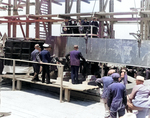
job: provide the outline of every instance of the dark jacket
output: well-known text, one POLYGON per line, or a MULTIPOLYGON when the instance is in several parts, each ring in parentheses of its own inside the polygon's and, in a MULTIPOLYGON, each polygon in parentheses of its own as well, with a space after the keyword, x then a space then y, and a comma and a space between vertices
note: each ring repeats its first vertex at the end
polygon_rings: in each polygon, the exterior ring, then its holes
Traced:
POLYGON ((106 77, 98 78, 96 81, 97 84, 101 84, 102 82, 103 86, 103 91, 102 98, 105 99, 109 96, 107 95, 108 93, 108 86, 113 83, 113 80, 111 76, 104 76, 106 77))
POLYGON ((68 54, 67 53, 66 58, 69 62, 69 58, 68 58, 70 55, 70 64, 73 66, 80 66, 80 59, 81 57, 84 62, 85 60, 80 51, 74 50, 72 51, 68 54))
POLYGON ((31 60, 33 61, 40 62, 39 51, 40 50, 34 49, 36 50, 32 51, 31 56, 31 60))
POLYGON ((125 87, 122 83, 116 82, 112 83, 112 84, 108 86, 108 97, 107 104, 109 108, 110 106, 110 111, 116 112, 121 109, 124 108, 125 108, 125 107, 127 103, 126 91, 125 87))
POLYGON ((42 50, 40 54, 40 55, 42 62, 49 63, 51 62, 50 52, 46 50, 42 50))

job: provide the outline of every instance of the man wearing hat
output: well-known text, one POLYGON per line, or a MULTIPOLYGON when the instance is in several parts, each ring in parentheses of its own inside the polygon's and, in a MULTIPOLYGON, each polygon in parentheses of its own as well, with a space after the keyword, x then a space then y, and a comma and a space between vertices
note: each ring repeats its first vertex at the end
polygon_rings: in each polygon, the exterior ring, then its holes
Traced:
POLYGON ((129 104, 127 105, 131 108, 133 108, 132 104, 136 107, 136 108, 138 111, 137 118, 144 118, 148 115, 148 111, 150 107, 150 87, 148 86, 146 86, 142 83, 144 83, 144 77, 140 76, 137 76, 136 79, 136 84, 137 84, 133 89, 130 95, 128 95, 128 97, 131 103, 133 104, 127 103, 129 104), (140 109, 137 109, 138 108, 140 109))
POLYGON ((80 51, 78 51, 78 45, 74 45, 74 50, 72 51, 68 54, 66 56, 67 61, 69 61, 69 57, 70 55, 70 60, 71 70, 71 74, 72 84, 78 84, 79 83, 78 76, 78 72, 80 64, 80 57, 84 62, 85 60, 80 51))
POLYGON ((117 118, 117 112, 120 118, 122 116, 125 114, 125 109, 127 102, 126 91, 125 86, 121 83, 119 83, 119 81, 120 75, 118 73, 114 73, 111 75, 113 79, 114 80, 112 84, 108 86, 108 97, 107 104, 110 109, 110 114, 111 118, 117 118))
POLYGON ((112 69, 108 71, 108 76, 105 76, 101 78, 99 78, 95 81, 97 85, 101 87, 101 82, 103 85, 103 93, 101 97, 103 99, 105 110, 105 118, 108 118, 110 116, 109 107, 107 105, 107 98, 108 96, 107 95, 108 91, 107 93, 108 87, 109 85, 113 83, 113 80, 111 75, 116 71, 112 69))
MULTIPOLYGON (((40 48, 39 44, 35 44, 34 48, 36 49, 33 51, 32 50, 31 56, 31 60, 37 62, 41 62, 41 60, 39 56, 39 48, 40 48)), ((34 75, 34 76, 31 81, 39 81, 38 75, 40 70, 40 65, 35 63, 31 64, 33 65, 34 75)))
MULTIPOLYGON (((42 62, 46 63, 50 63, 51 61, 51 59, 50 52, 52 48, 50 44, 48 44, 44 43, 43 45, 44 49, 42 50, 40 54, 42 62)), ((50 84, 51 83, 50 80, 50 76, 49 65, 47 65, 43 64, 42 67, 43 68, 42 75, 42 83, 44 83, 45 81, 45 74, 47 74, 46 81, 46 84, 50 84)))

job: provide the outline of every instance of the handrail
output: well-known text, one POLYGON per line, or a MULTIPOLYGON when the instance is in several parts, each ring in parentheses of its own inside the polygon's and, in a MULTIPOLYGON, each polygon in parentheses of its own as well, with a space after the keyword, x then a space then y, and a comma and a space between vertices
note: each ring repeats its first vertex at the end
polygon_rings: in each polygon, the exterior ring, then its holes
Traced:
POLYGON ((5 58, 1 58, 0 56, 0 59, 7 60, 12 60, 13 62, 13 60, 22 62, 35 63, 47 65, 60 66, 65 66, 60 64, 47 63, 41 63, 33 61, 24 60, 18 59, 5 58))
MULTIPOLYGON (((91 31, 90 35, 91 33, 91 39, 93 35, 93 27, 100 28, 94 25, 80 25, 76 24, 78 25, 61 25, 61 28, 60 29, 62 29, 64 27, 68 28, 67 27, 71 28, 76 27, 80 27, 78 28, 83 27, 84 28, 85 27, 89 27, 89 28, 91 31)), ((71 36, 71 34, 68 34, 68 36, 71 36)), ((80 36, 80 32, 78 35, 80 36)), ((62 31, 63 30, 59 31, 62 32, 62 31)), ((86 34, 86 33, 85 32, 85 34, 86 34)))
POLYGON ((6 60, 10 60, 13 61, 13 79, 12 86, 12 90, 15 90, 15 79, 16 81, 15 76, 15 65, 16 61, 24 62, 31 63, 36 63, 40 64, 49 65, 57 66, 58 67, 58 71, 60 79, 61 79, 60 84, 60 102, 62 102, 63 88, 63 69, 64 65, 59 64, 45 63, 41 63, 33 61, 21 60, 17 59, 5 58, 0 57, 0 59, 6 60))

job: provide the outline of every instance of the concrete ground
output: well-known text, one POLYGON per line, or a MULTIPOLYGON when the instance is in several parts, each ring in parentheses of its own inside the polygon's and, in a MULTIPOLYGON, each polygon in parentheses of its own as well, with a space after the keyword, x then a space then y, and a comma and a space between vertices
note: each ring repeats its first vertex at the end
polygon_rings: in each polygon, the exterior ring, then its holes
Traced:
POLYGON ((11 86, 5 86, 1 87, 1 99, 0 112, 2 112, 6 114, 12 114, 4 117, 7 118, 104 118, 104 108, 103 103, 92 101, 87 101, 89 100, 84 101, 78 100, 71 98, 71 100, 70 102, 66 102, 60 103, 58 94, 45 92, 46 91, 30 88, 23 88, 23 90, 19 91, 13 91, 11 90, 11 86))
POLYGON ((49 92, 43 91, 45 90, 34 89, 30 87, 28 88, 23 88, 23 90, 19 91, 18 90, 14 91, 11 90, 11 86, 6 85, 8 86, 3 86, 2 85, 0 94, 1 94, 0 98, 1 100, 0 109, 0 113, 1 113, 5 114, 4 118, 104 118, 104 108, 103 103, 93 101, 85 100, 78 100, 73 98, 72 97, 70 102, 66 102, 60 103, 59 99, 59 95, 57 93, 49 92))

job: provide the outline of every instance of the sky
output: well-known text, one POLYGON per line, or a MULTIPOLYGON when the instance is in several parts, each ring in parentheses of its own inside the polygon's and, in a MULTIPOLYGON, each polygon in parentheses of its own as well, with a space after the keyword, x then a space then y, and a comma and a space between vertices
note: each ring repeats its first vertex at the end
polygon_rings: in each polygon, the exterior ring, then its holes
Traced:
MULTIPOLYGON (((131 33, 136 33, 140 27, 140 25, 135 23, 133 24, 115 24, 114 26, 115 34, 115 38, 118 39, 134 39, 134 37, 128 34, 131 33)), ((118 2, 117 0, 114 0, 114 12, 126 12, 131 11, 130 8, 140 8, 140 1, 142 0, 122 0, 122 2, 118 2)), ((89 4, 82 2, 81 3, 81 13, 90 12, 92 12, 94 6, 94 12, 98 12, 99 10, 99 2, 100 1, 96 0, 95 8, 94 5, 95 1, 91 1, 90 4, 89 4)), ((64 14, 65 12, 65 3, 62 3, 62 6, 60 6, 56 4, 52 4, 52 14, 64 14)), ((60 34, 61 29, 60 28, 60 24, 53 24, 52 27, 52 35, 57 36, 61 35, 60 34)), ((31 25, 30 26, 29 32, 30 32, 29 36, 33 38, 35 37, 35 25, 33 24, 31 25)), ((7 34, 7 25, 0 24, 0 30, 2 33, 3 35, 6 31, 7 34)), ((20 26, 17 26, 17 37, 23 37, 23 36, 21 32, 20 26)), ((74 2, 71 11, 71 13, 75 13, 76 11, 76 2, 74 2)), ((35 8, 36 7, 32 6, 30 8, 30 14, 35 14, 35 8)), ((7 11, 4 11, 0 10, 0 16, 7 16, 7 11)), ((25 8, 23 11, 19 11, 19 13, 20 15, 25 14, 25 8)), ((108 10, 109 6, 107 4, 106 12, 108 12, 108 10)), ((29 1, 33 2, 36 0, 31 0, 29 1)), ((24 30, 25 32, 25 26, 23 26, 24 30)), ((126 16, 122 16, 120 17, 124 17, 126 16)), ((4 0, 7 1, 9 0, 4 0)))

